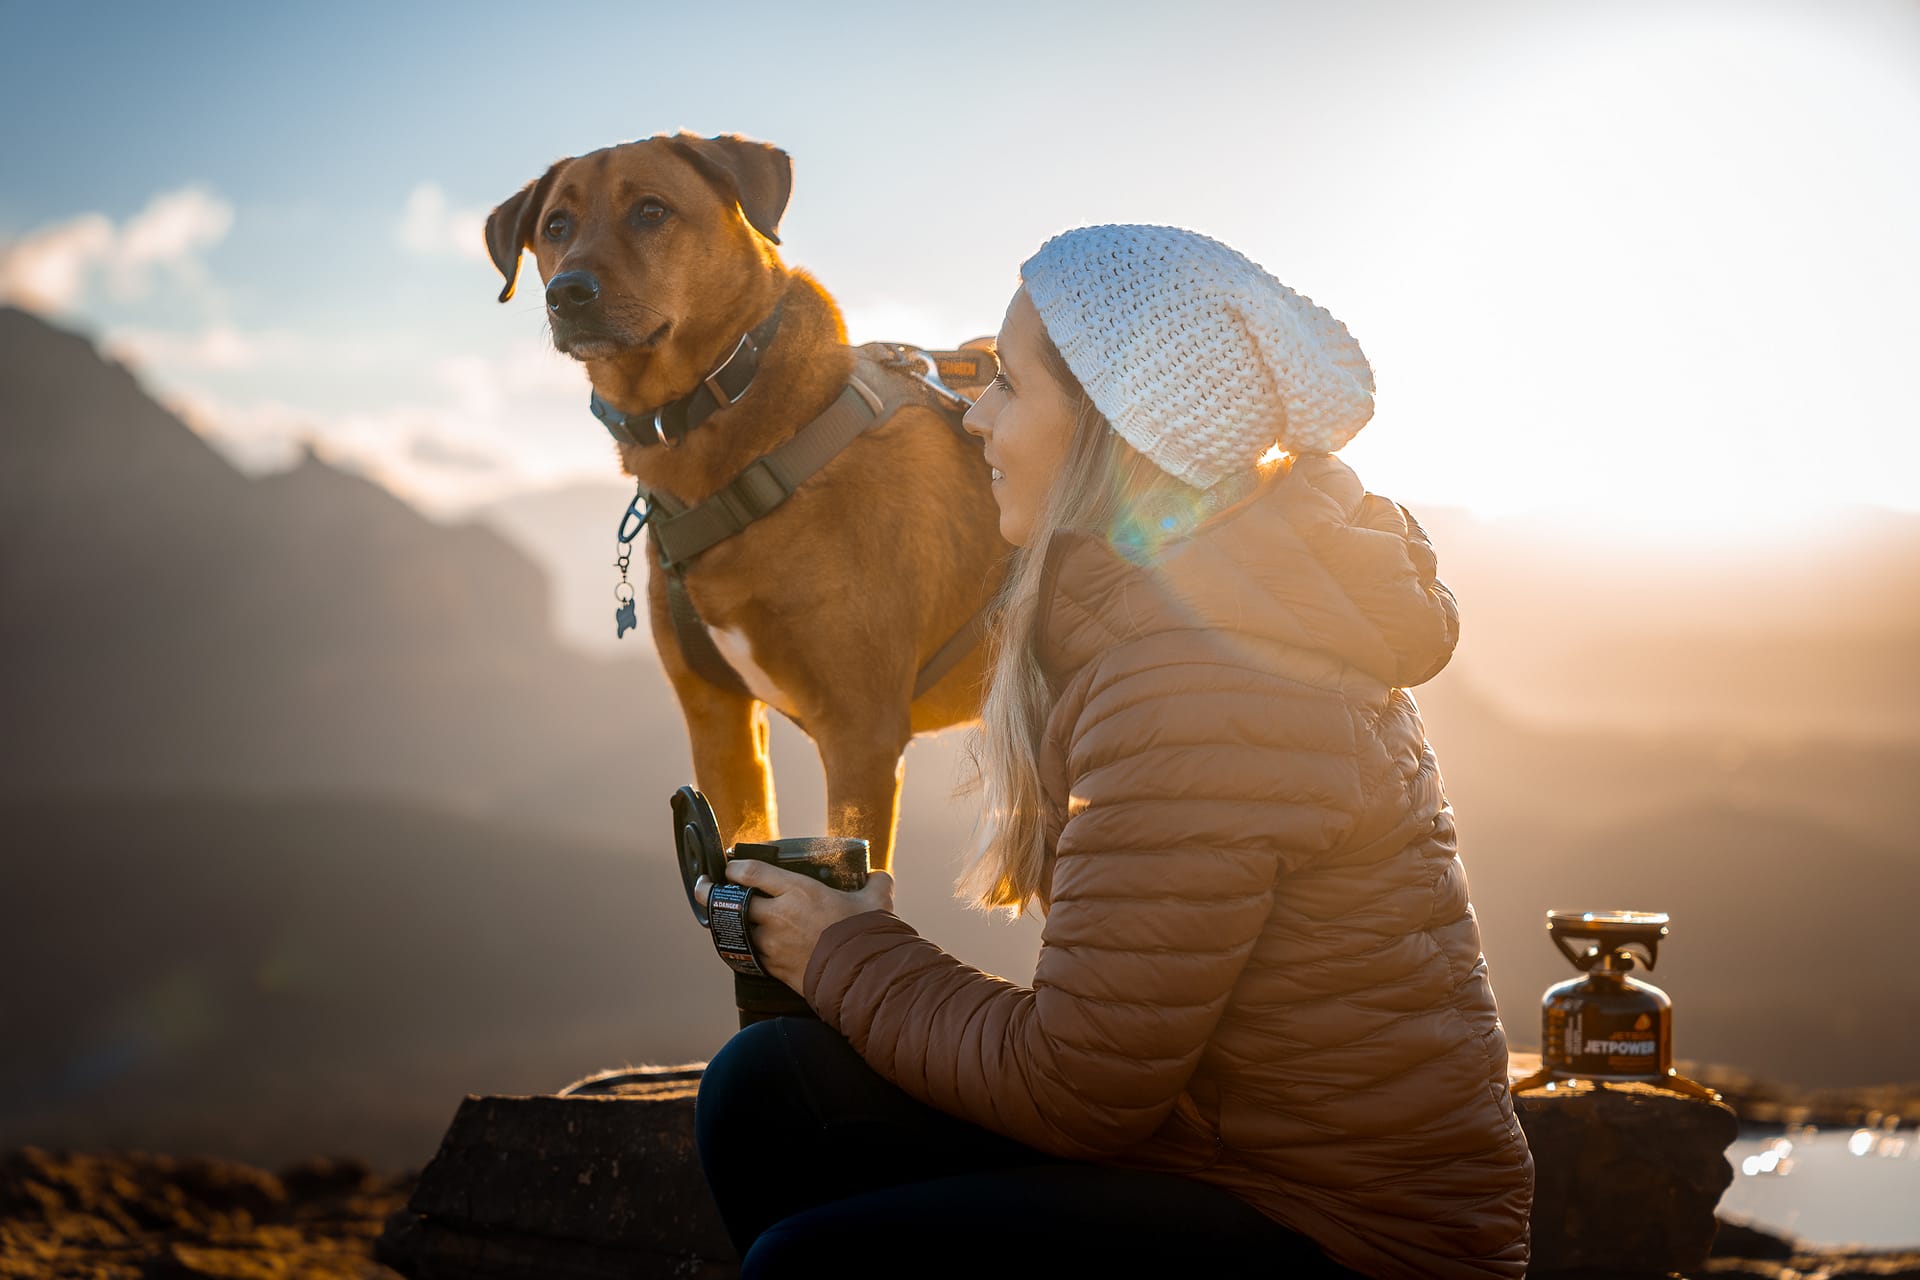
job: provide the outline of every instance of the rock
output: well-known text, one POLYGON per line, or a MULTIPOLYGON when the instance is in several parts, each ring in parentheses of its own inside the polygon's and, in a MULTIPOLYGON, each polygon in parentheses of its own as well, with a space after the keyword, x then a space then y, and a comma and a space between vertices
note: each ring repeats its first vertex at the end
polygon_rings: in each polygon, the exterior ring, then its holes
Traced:
POLYGON ((1712 1257, 1754 1260, 1785 1261, 1793 1256, 1799 1248, 1793 1240, 1741 1217, 1721 1216, 1711 1250, 1712 1257))
POLYGON ((679 1277, 685 1280, 733 1280, 738 1274, 738 1263, 700 1257, 690 1253, 659 1254, 644 1250, 618 1248, 497 1229, 485 1232, 465 1231, 406 1209, 394 1214, 379 1242, 380 1255, 409 1280, 522 1280, 531 1275, 558 1280, 640 1280, 650 1277, 679 1277))
POLYGON ((390 1219, 375 1252, 381 1261, 415 1280, 479 1280, 537 1273, 560 1280, 601 1280, 605 1277, 674 1276, 719 1280, 737 1274, 737 1263, 699 1166, 693 1128, 693 1104, 702 1065, 631 1070, 596 1085, 582 1082, 563 1095, 469 1096, 462 1101, 434 1159, 426 1166, 406 1210, 390 1219))
POLYGON ((1738 1120, 1731 1107, 1638 1084, 1563 1084, 1516 1093, 1514 1102, 1536 1163, 1531 1276, 1586 1273, 1614 1277, 1692 1275, 1707 1259, 1716 1234, 1715 1207, 1733 1176, 1724 1152, 1738 1135, 1738 1120))

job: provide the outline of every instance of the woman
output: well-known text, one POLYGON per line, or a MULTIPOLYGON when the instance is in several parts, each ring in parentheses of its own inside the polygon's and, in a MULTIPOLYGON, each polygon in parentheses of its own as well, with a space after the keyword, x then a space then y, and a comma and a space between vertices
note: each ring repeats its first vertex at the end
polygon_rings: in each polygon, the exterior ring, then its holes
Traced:
POLYGON ((1218 1265, 1264 1274, 1430 1278, 1523 1276, 1533 1167, 1506 1088, 1507 1055, 1437 769, 1407 687, 1430 679, 1452 655, 1458 618, 1421 527, 1331 455, 1372 416, 1372 371, 1342 324, 1223 244, 1175 228, 1106 225, 1063 233, 1027 261, 997 341, 1003 372, 966 418, 984 444, 1005 536, 1017 549, 1000 605, 980 753, 986 816, 961 889, 982 904, 1046 912, 1032 990, 964 966, 893 914, 890 876, 848 896, 758 861, 730 863, 728 878, 760 889, 748 909, 762 960, 821 1016, 756 1023, 727 1043, 706 1071, 696 1110, 702 1161, 747 1275, 1203 1274, 1218 1265))

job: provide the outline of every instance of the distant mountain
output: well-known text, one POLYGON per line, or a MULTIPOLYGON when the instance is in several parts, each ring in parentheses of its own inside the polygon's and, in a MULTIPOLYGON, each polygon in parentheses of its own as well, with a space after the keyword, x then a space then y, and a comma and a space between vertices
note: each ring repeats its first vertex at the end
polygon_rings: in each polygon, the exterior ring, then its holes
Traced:
POLYGON ((1464 815, 1492 830, 1520 832, 1550 845, 1608 827, 1701 807, 1771 813, 1820 825, 1859 843, 1899 850, 1920 865, 1920 790, 1920 738, 1886 741, 1817 736, 1781 741, 1755 739, 1731 730, 1658 731, 1545 725, 1515 718, 1461 672, 1450 669, 1415 692, 1451 798, 1464 815))
MULTIPOLYGON (((195 792, 161 797, 90 794, 0 802, 0 1032, 0 1150, 23 1143, 204 1152, 269 1164, 318 1153, 355 1154, 389 1170, 423 1163, 466 1092, 549 1092, 606 1066, 706 1060, 737 1027, 730 974, 692 918, 664 842, 590 843, 500 818, 477 820, 383 799, 304 796, 257 799, 195 792)), ((1012 925, 954 905, 948 886, 952 865, 930 847, 953 839, 913 816, 902 823, 923 873, 900 885, 900 911, 969 962, 1030 982, 1038 935, 1034 920, 1012 925)), ((648 822, 667 831, 665 796, 648 822)))
POLYGON ((1505 708, 1528 722, 1660 732, 1692 728, 1756 743, 1839 737, 1911 739, 1920 733, 1920 515, 1867 508, 1839 517, 1819 531, 1789 536, 1768 528, 1768 495, 1757 495, 1754 525, 1694 544, 1652 548, 1601 529, 1575 530, 1538 518, 1483 520, 1445 509, 1417 512, 1435 540, 1441 573, 1461 601, 1462 639, 1456 663, 1505 708))
POLYGON ((248 479, 144 393, 126 369, 100 357, 87 342, 14 308, 0 311, 0 674, 0 792, 62 787, 360 788, 431 797, 439 803, 539 820, 605 839, 622 830, 635 773, 677 777, 688 771, 680 719, 659 673, 595 661, 555 641, 543 573, 514 546, 485 526, 434 524, 375 483, 310 457, 286 473, 248 479))
POLYGON ((0 1055, 0 1148, 24 1143, 210 1152, 270 1164, 314 1153, 355 1154, 389 1169, 425 1163, 465 1092, 548 1092, 604 1066, 707 1058, 733 1029, 730 978, 688 915, 674 870, 664 857, 577 842, 500 820, 472 821, 385 801, 303 798, 263 801, 194 794, 161 798, 84 797, 0 803, 0 827, 11 855, 0 865, 0 1007, 4 1007, 6 1052, 0 1055))
MULTIPOLYGON (((553 623, 558 634, 568 643, 585 651, 629 658, 650 657, 653 643, 645 626, 620 638, 613 623, 617 530, 634 492, 633 484, 615 481, 585 482, 518 494, 496 502, 474 514, 477 522, 498 532, 541 566, 553 588, 553 623)), ((645 547, 634 558, 631 575, 636 583, 645 580, 645 547)))

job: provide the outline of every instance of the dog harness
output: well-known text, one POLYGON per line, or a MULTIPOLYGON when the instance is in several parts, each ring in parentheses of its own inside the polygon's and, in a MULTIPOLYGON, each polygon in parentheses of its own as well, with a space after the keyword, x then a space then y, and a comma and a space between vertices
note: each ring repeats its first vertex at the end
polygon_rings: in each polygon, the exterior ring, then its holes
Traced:
MULTIPOLYGON (((750 698, 757 697, 715 646, 685 587, 684 570, 703 552, 771 512, 851 442, 909 404, 936 408, 963 439, 978 443, 960 424, 971 400, 944 384, 943 377, 965 384, 983 383, 993 367, 990 353, 972 349, 932 352, 898 343, 870 343, 854 349, 855 367, 833 404, 786 441, 750 463, 705 500, 686 505, 663 491, 650 492, 639 482, 619 525, 617 636, 637 626, 636 604, 626 576, 634 537, 648 528, 656 561, 666 573, 669 611, 682 654, 696 672, 714 686, 750 698)), ((625 414, 592 395, 591 410, 616 440, 635 446, 673 448, 711 414, 736 402, 751 386, 761 358, 778 327, 781 309, 776 307, 691 394, 645 414, 625 414)), ((911 696, 917 700, 985 636, 990 601, 974 613, 919 669, 911 696)))

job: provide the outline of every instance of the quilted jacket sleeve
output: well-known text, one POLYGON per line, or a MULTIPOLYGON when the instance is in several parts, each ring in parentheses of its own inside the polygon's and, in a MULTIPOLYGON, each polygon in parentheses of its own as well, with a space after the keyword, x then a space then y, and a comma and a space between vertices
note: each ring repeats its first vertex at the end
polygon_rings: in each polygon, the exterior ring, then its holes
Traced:
POLYGON ((823 933, 806 971, 803 993, 824 1021, 840 1030, 875 1069, 923 1102, 1047 1152, 1083 1160, 1119 1152, 1148 1139, 1174 1109, 1268 918, 1278 870, 1337 840, 1357 808, 1357 770, 1349 751, 1287 752, 1285 768, 1270 740, 1272 676, 1221 664, 1132 664, 1110 677, 1097 669, 1067 753, 1073 800, 1056 844, 1051 900, 1032 990, 965 965, 888 912, 871 912, 837 922, 823 933), (1287 794, 1248 795, 1248 779, 1289 778, 1287 794))

